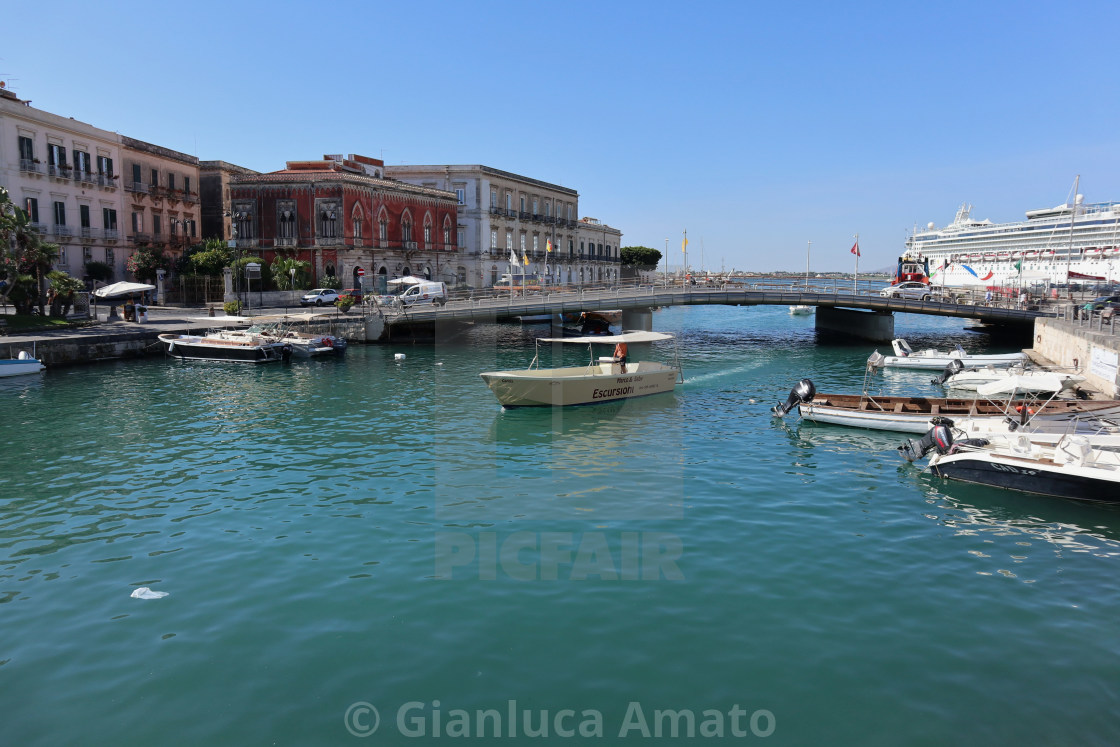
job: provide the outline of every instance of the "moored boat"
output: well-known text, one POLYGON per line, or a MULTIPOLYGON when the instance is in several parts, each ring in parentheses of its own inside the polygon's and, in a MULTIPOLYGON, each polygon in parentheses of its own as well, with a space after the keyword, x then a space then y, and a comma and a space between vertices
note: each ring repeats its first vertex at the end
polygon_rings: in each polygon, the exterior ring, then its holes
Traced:
POLYGON ((900 455, 912 462, 932 453, 928 465, 929 471, 942 478, 1009 489, 1032 494, 1109 503, 1120 503, 1120 451, 1095 445, 1090 436, 1069 433, 1053 444, 1038 443, 1027 433, 1000 435, 987 438, 955 439, 950 425, 936 424, 920 441, 910 440, 899 448, 900 455))
POLYGON ((865 394, 818 394, 810 379, 802 379, 784 402, 771 409, 775 416, 782 417, 795 408, 801 418, 809 421, 898 432, 925 433, 929 430, 931 417, 1002 422, 1028 419, 1037 430, 1063 430, 1073 427, 1100 428, 1095 419, 1120 416, 1120 400, 1064 400, 1052 399, 1041 402, 1025 402, 1021 400, 994 401, 980 398, 942 398, 911 396, 886 396, 865 394))
POLYGON ((633 331, 616 335, 593 337, 542 338, 537 340, 537 353, 527 369, 487 372, 479 374, 503 407, 550 406, 582 405, 621 400, 669 392, 682 380, 680 366, 650 361, 620 361, 615 356, 594 358, 593 345, 628 345, 672 339, 671 335, 653 332, 633 331), (543 369, 537 367, 541 342, 548 343, 585 344, 593 354, 587 365, 543 369))
POLYGON ((225 332, 219 331, 204 336, 166 333, 158 336, 169 356, 185 359, 228 362, 257 363, 272 362, 289 359, 292 353, 292 346, 288 343, 261 336, 248 336, 243 332, 225 332))
POLYGON ((0 378, 22 375, 34 374, 45 370, 45 365, 38 359, 26 351, 21 351, 17 357, 9 359, 0 359, 0 378))
POLYGON ((942 370, 953 360, 959 360, 966 365, 983 366, 1011 366, 1025 363, 1028 359, 1025 353, 991 354, 972 354, 965 352, 959 345, 956 350, 947 352, 930 349, 913 351, 905 339, 899 338, 892 340, 893 356, 881 356, 875 361, 877 366, 918 369, 942 370))

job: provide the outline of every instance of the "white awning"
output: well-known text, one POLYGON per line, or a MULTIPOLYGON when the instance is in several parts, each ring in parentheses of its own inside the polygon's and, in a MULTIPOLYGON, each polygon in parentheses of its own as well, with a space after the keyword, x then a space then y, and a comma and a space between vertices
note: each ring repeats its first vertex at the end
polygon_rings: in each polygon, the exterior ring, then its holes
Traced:
POLYGON ((672 335, 664 333, 638 330, 640 331, 626 331, 620 334, 614 335, 588 336, 556 338, 541 338, 538 342, 552 342, 582 344, 598 344, 611 345, 619 343, 642 343, 673 339, 672 335))
POLYGON ((124 297, 130 295, 138 295, 144 292, 149 291, 156 290, 155 286, 148 284, 125 282, 123 281, 96 289, 92 294, 99 299, 103 300, 124 297))

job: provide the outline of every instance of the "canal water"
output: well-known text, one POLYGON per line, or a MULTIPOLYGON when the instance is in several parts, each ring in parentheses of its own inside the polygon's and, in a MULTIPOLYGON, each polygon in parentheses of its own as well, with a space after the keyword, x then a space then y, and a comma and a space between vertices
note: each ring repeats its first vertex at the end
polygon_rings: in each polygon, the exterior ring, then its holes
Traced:
MULTIPOLYGON (((823 391, 858 392, 872 344, 817 336, 812 321, 777 308, 692 307, 655 312, 655 329, 674 332, 687 381, 673 394, 587 408, 501 411, 477 373, 528 364, 539 329, 502 324, 441 333, 435 345, 352 346, 344 360, 249 366, 147 360, 60 370, 1 384, 0 405, 0 745, 292 744, 399 744, 476 734, 510 743, 648 742, 693 732, 697 743, 850 744, 1114 744, 1120 741, 1120 510, 938 481, 897 458, 903 435, 775 421, 768 410, 806 375, 823 391), (168 595, 154 600, 131 597, 142 586, 168 595)), ((972 351, 1009 349, 963 329, 960 321, 900 315, 896 329, 916 348, 962 343, 972 351)), ((928 373, 880 374, 874 386, 893 392, 931 392, 928 373)), ((673 356, 675 346, 659 344, 651 355, 673 356)))

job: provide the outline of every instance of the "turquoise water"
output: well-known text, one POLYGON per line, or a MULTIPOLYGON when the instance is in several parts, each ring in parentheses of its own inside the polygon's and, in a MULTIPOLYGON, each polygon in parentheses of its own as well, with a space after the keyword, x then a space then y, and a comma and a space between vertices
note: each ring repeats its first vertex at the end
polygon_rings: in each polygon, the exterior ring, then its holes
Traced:
MULTIPOLYGON (((790 317, 784 308, 692 308, 658 311, 654 327, 677 333, 687 382, 671 395, 581 409, 501 411, 477 372, 527 364, 536 330, 497 325, 441 335, 434 346, 352 346, 344 360, 254 367, 150 360, 63 370, 0 385, 0 744, 353 744, 379 720, 369 744, 409 744, 462 728, 522 744, 545 715, 550 743, 652 741, 671 733, 673 709, 682 735, 692 714, 697 743, 852 744, 1116 744, 1119 740, 1120 511, 940 481, 900 461, 894 449, 906 436, 772 420, 768 409, 805 375, 823 391, 858 391, 871 344, 818 339, 810 317, 790 317), (129 597, 141 585, 170 594, 153 601, 129 597)), ((986 348, 988 338, 963 332, 959 321, 900 316, 896 328, 915 346, 986 348)), ((930 392, 927 373, 885 375, 878 384, 888 390, 930 392)))

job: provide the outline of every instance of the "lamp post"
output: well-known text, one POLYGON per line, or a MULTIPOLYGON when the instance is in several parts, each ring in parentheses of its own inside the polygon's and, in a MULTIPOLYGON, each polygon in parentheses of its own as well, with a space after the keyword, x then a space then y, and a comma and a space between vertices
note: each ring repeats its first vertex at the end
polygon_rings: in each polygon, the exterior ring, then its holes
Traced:
MULTIPOLYGON (((296 268, 292 266, 289 270, 291 280, 290 291, 296 291, 294 286, 295 282, 296 268)), ((287 303, 285 306, 287 307, 287 303)))

